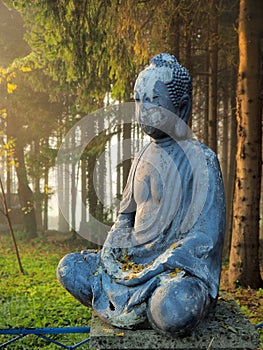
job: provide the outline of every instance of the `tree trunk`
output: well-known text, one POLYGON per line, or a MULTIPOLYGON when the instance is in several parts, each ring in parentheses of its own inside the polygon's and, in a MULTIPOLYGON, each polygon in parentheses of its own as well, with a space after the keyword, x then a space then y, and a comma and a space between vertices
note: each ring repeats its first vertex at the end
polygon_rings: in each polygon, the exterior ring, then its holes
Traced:
MULTIPOLYGON (((81 160, 81 217, 80 230, 82 230, 82 227, 85 227, 87 220, 87 159, 84 151, 82 155, 81 160)), ((85 130, 81 130, 81 141, 82 145, 84 143, 86 139, 86 135, 85 130)))
POLYGON ((261 16, 263 8, 263 4, 262 0, 240 0, 239 29, 239 54, 240 56, 237 89, 237 120, 238 126, 237 141, 235 196, 233 211, 233 232, 230 257, 229 280, 230 284, 238 284, 245 287, 260 288, 263 284, 260 274, 259 263, 259 218, 261 175, 261 121, 262 103, 260 97, 262 85, 262 79, 260 67, 260 35, 263 29, 263 24, 261 16))
POLYGON ((21 208, 23 212, 24 216, 24 228, 29 237, 33 238, 37 236, 37 228, 36 215, 35 213, 33 193, 29 186, 26 170, 24 155, 24 150, 22 146, 17 143, 15 150, 15 156, 19 164, 16 170, 18 181, 18 191, 21 208))
MULTIPOLYGON (((97 183, 96 183, 99 199, 98 198, 97 211, 97 218, 100 222, 104 222, 105 219, 107 215, 107 209, 105 206, 105 200, 107 197, 106 190, 107 192, 106 182, 107 184, 107 176, 105 152, 106 144, 104 147, 104 152, 100 155, 99 160, 99 165, 97 175, 97 183)), ((104 122, 103 118, 99 118, 98 121, 98 126, 99 130, 104 130, 104 122)))
POLYGON ((43 212, 43 225, 44 231, 48 230, 48 208, 49 190, 49 170, 47 166, 45 166, 44 173, 44 191, 43 212))
POLYGON ((168 52, 171 52, 180 62, 180 35, 181 21, 180 17, 176 11, 171 18, 169 29, 170 29, 169 34, 167 37, 167 44, 168 52))
POLYGON ((90 155, 88 158, 87 164, 88 166, 88 174, 87 178, 88 182, 88 189, 87 193, 88 197, 89 213, 91 215, 95 218, 97 218, 97 195, 94 186, 94 180, 93 178, 94 174, 94 170, 96 163, 96 155, 90 155))
POLYGON ((236 96, 235 92, 236 80, 236 73, 235 69, 232 69, 232 76, 230 89, 231 97, 231 115, 229 129, 230 127, 230 136, 229 147, 228 154, 229 152, 228 171, 228 178, 227 185, 225 193, 226 197, 226 228, 224 248, 223 253, 223 257, 228 259, 230 253, 232 233, 233 215, 233 205, 234 189, 235 181, 236 161, 235 159, 237 147, 237 122, 235 117, 236 111, 236 96))
POLYGON ((86 158, 83 157, 81 160, 81 198, 82 202, 81 211, 81 222, 86 223, 87 219, 87 162, 86 158))
MULTIPOLYGON (((36 215, 37 225, 38 229, 42 229, 42 197, 40 189, 40 174, 36 174, 34 177, 34 189, 33 187, 34 193, 34 199, 36 211, 36 215)), ((32 146, 34 154, 39 155, 40 151, 40 147, 39 142, 40 141, 36 140, 34 142, 33 140, 32 146)))
POLYGON ((71 231, 73 236, 71 237, 74 239, 76 239, 76 197, 77 193, 76 184, 76 164, 74 160, 72 160, 71 167, 70 166, 71 172, 70 176, 71 178, 71 182, 70 180, 71 188, 71 204, 70 208, 71 212, 71 231))
POLYGON ((120 165, 121 151, 121 127, 119 123, 117 126, 117 167, 116 184, 116 198, 120 200, 121 198, 121 169, 120 165))
POLYGON ((191 60, 192 52, 192 31, 191 26, 192 20, 188 21, 184 24, 185 28, 184 29, 184 39, 185 57, 185 64, 184 64, 188 71, 189 70, 191 73, 192 69, 192 64, 191 60))
MULTIPOLYGON (((205 83, 204 94, 205 92, 205 101, 204 120, 204 124, 203 141, 207 146, 208 144, 208 139, 209 127, 208 129, 209 121, 209 75, 207 74, 204 79, 205 83)), ((209 51, 207 51, 206 56, 206 71, 209 72, 209 64, 210 58, 209 51)))
POLYGON ((7 206, 10 208, 12 204, 11 201, 11 167, 8 160, 6 162, 6 196, 7 206))
MULTIPOLYGON (((69 183, 68 174, 69 170, 68 166, 68 162, 64 162, 59 164, 57 169, 58 173, 57 182, 58 180, 59 190, 58 196, 60 199, 58 205, 58 232, 69 233, 69 183)), ((65 127, 62 120, 62 115, 59 116, 58 122, 59 128, 58 126, 57 148, 59 148, 63 140, 63 136, 66 132, 65 127)), ((68 105, 68 99, 66 94, 66 109, 68 105)))
POLYGON ((69 198, 68 177, 68 165, 67 163, 65 164, 60 164, 58 170, 59 174, 58 178, 60 182, 61 194, 60 196, 62 197, 60 205, 58 207, 58 230, 61 232, 69 232, 69 219, 68 221, 69 215, 69 198), (64 210, 61 209, 61 204, 63 204, 63 208, 64 210))
POLYGON ((127 181, 131 164, 131 123, 124 123, 123 128, 123 160, 123 189, 125 188, 127 181))
POLYGON ((210 64, 209 71, 210 72, 209 79, 209 112, 208 135, 208 146, 215 152, 217 152, 217 83, 218 61, 218 19, 217 0, 211 0, 210 7, 210 19, 211 33, 209 41, 210 60, 210 64))
POLYGON ((222 158, 221 162, 222 172, 224 183, 225 188, 227 188, 228 184, 228 158, 229 160, 228 153, 228 133, 229 105, 229 97, 228 93, 229 91, 226 86, 224 93, 223 91, 223 118, 222 125, 223 129, 222 136, 222 158))

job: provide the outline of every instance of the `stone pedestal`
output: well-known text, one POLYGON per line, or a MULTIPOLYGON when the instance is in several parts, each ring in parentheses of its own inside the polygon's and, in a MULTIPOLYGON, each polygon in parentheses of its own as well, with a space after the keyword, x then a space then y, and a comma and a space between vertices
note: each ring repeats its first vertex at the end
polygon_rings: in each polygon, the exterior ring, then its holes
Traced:
POLYGON ((244 316, 234 300, 226 297, 220 297, 215 308, 201 324, 196 329, 191 336, 173 339, 159 334, 155 330, 149 329, 125 330, 113 327, 100 320, 97 316, 93 316, 91 325, 90 342, 90 350, 117 349, 204 349, 208 350, 221 349, 255 349, 259 347, 259 337, 258 333, 248 319, 244 316))

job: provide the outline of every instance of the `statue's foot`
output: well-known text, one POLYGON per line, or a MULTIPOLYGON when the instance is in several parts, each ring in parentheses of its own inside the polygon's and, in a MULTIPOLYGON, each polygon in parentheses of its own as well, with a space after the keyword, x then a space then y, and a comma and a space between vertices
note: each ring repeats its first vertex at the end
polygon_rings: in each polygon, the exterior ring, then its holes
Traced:
POLYGON ((87 256, 83 257, 82 253, 71 253, 62 258, 57 268, 57 276, 60 282, 64 288, 85 306, 91 306, 92 297, 91 280, 92 276, 96 269, 97 265, 97 260, 95 254, 91 254, 89 258, 87 256))
POLYGON ((162 333, 171 336, 185 335, 191 333, 193 330, 204 317, 208 311, 210 300, 207 287, 205 285, 200 279, 193 277, 187 277, 180 280, 173 279, 157 288, 149 301, 147 316, 153 328, 162 333))

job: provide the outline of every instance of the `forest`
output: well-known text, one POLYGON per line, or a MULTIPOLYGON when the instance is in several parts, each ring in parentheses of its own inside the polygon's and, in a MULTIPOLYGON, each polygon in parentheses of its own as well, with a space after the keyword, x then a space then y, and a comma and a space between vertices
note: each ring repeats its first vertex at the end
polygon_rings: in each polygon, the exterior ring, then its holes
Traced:
MULTIPOLYGON (((262 181, 262 99, 263 77, 263 4, 261 0, 147 0, 58 0, 52 1, 0 0, 0 128, 1 230, 6 230, 6 219, 15 227, 21 227, 26 237, 31 239, 51 228, 51 211, 58 217, 56 229, 60 232, 71 232, 75 240, 80 225, 87 225, 90 215, 107 226, 113 224, 118 209, 117 204, 126 183, 132 157, 145 138, 133 118, 129 123, 119 123, 114 111, 104 113, 104 119, 94 112, 110 106, 133 101, 133 87, 138 73, 148 64, 151 57, 161 52, 170 52, 189 70, 193 79, 193 109, 190 125, 196 137, 218 154, 224 181, 227 210, 227 225, 224 250, 224 259, 229 262, 229 284, 254 288, 262 288, 262 181), (53 199, 56 195, 55 174, 57 168, 56 157, 63 140, 74 125, 90 114, 94 117, 88 131, 95 136, 83 152, 78 162, 74 161, 59 168, 63 191, 63 211, 53 199), (82 201, 81 211, 77 203, 78 191, 82 201), (130 147, 124 147, 125 140, 130 142, 130 147), (99 162, 101 171, 94 170, 99 162), (98 186, 93 185, 94 175, 98 186), (110 199, 109 205, 103 205, 110 199)), ((71 141, 73 145, 78 134, 73 134, 71 141)))

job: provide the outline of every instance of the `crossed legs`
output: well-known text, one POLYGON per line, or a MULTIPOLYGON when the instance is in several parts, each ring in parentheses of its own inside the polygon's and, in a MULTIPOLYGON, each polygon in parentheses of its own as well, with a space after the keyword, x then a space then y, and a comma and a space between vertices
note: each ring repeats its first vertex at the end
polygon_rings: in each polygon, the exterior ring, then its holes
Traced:
MULTIPOLYGON (((178 278, 168 278, 157 287, 148 301, 147 314, 148 319, 152 327, 159 332, 173 336, 182 335, 190 333, 204 317, 207 314, 211 301, 206 285, 199 279, 192 276, 178 278)), ((93 295, 91 287, 92 277, 97 268, 98 264, 99 254, 87 254, 85 258, 81 253, 73 253, 65 256, 60 262, 57 269, 57 275, 59 280, 63 287, 85 306, 92 306, 92 301, 93 295)))

